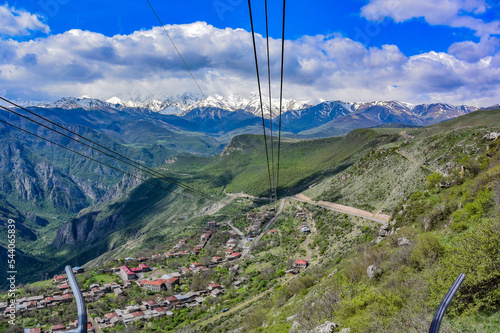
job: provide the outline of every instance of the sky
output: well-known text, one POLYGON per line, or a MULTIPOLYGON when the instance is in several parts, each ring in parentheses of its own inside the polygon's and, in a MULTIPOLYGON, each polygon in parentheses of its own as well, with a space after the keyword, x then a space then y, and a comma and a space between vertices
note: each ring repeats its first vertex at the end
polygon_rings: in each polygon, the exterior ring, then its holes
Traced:
MULTIPOLYGON (((382 100, 398 100, 411 103, 429 103, 438 102, 486 106, 500 103, 500 5, 497 0, 287 0, 286 5, 284 80, 284 97, 313 102, 321 100, 341 100, 355 102, 382 100)), ((26 0, 0 3, 0 96, 17 100, 56 100, 62 97, 90 96, 104 100, 116 96, 122 99, 159 99, 199 90, 158 22, 146 0, 126 1, 26 0)), ((149 0, 153 6, 205 94, 247 96, 258 91, 247 0, 195 0, 169 1, 149 0)), ((269 1, 270 62, 273 97, 278 97, 281 59, 282 1, 269 1)), ((260 73, 264 85, 267 81, 265 1, 251 0, 257 39, 260 73)))

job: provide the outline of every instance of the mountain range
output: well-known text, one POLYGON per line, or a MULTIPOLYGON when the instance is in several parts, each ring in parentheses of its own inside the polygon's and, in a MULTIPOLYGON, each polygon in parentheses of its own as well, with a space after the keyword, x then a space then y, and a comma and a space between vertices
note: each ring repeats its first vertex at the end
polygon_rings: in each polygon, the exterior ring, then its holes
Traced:
MULTIPOLYGON (((81 111, 106 113, 109 117, 114 117, 121 113, 147 118, 173 126, 175 130, 198 132, 219 136, 224 134, 219 120, 231 136, 239 134, 262 134, 262 112, 259 107, 260 99, 255 95, 245 97, 213 95, 202 99, 195 95, 187 94, 161 99, 124 101, 116 97, 104 101, 86 96, 77 98, 63 98, 55 102, 41 102, 21 101, 19 105, 49 110, 59 109, 70 110, 81 109, 81 111)), ((456 106, 444 103, 422 104, 413 104, 396 101, 379 101, 362 103, 339 101, 325 101, 312 105, 308 102, 289 99, 283 101, 281 122, 282 132, 286 135, 301 138, 315 138, 341 135, 357 128, 367 128, 390 124, 418 126, 426 126, 457 117, 478 110, 478 107, 464 105, 456 106)), ((275 127, 279 126, 279 100, 272 99, 272 123, 275 127)), ((265 124, 269 128, 271 124, 269 117, 269 102, 263 101, 265 124)), ((77 112, 72 112, 73 116, 80 117, 77 112)))

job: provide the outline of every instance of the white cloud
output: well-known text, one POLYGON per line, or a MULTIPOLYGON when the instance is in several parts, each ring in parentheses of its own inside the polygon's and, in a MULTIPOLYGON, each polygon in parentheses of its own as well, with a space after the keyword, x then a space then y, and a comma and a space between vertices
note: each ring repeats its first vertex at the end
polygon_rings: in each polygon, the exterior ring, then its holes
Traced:
POLYGON ((39 17, 24 10, 15 9, 14 7, 9 7, 8 4, 5 4, 0 7, 0 35, 13 36, 22 36, 29 35, 31 31, 40 31, 46 34, 50 32, 49 26, 41 22, 39 17))
POLYGON ((481 39, 479 43, 475 43, 471 41, 467 41, 459 42, 453 44, 449 47, 448 52, 453 55, 459 59, 464 60, 470 62, 476 62, 488 56, 493 56, 496 52, 500 45, 500 39, 493 37, 486 37, 481 39))
POLYGON ((474 16, 485 13, 489 7, 485 0, 416 0, 370 0, 368 4, 363 7, 361 11, 361 15, 369 20, 380 21, 387 17, 391 18, 398 23, 417 18, 424 18, 430 25, 445 25, 457 28, 468 28, 476 32, 478 36, 482 37, 494 34, 500 34, 500 21, 486 22, 474 16))
MULTIPOLYGON (((360 43, 338 35, 325 36, 317 35, 286 41, 285 60, 285 97, 308 100, 321 99, 339 99, 353 101, 388 100, 396 99, 411 102, 440 102, 486 105, 497 103, 500 95, 500 55, 487 52, 479 61, 469 62, 464 51, 460 53, 458 44, 452 54, 431 52, 407 57, 394 45, 367 48, 360 43)), ((40 39, 23 42, 0 39, 0 87, 7 87, 7 97, 40 100, 54 99, 62 97, 87 95, 104 99, 116 96, 123 98, 171 96, 189 91, 196 92, 196 86, 163 31, 157 27, 150 30, 137 31, 129 35, 106 36, 88 31, 74 30, 40 39)), ((225 94, 247 95, 257 90, 254 60, 250 33, 241 29, 218 29, 201 21, 194 24, 165 26, 206 94, 220 93, 225 94)), ((279 92, 281 40, 271 39, 271 61, 274 91, 279 92)), ((265 62, 265 40, 258 34, 257 39, 260 59, 262 83, 267 80, 265 62)))

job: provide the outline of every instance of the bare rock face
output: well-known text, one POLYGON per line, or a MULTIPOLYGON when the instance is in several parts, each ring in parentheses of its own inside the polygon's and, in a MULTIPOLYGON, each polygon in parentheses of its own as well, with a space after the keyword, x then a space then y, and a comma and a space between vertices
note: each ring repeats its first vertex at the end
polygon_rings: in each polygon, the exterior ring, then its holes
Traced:
POLYGON ((100 212, 92 212, 71 220, 66 223, 58 229, 56 236, 53 241, 52 245, 56 248, 60 248, 69 245, 81 245, 81 246, 93 244, 101 240, 124 225, 124 218, 120 215, 112 215, 100 220, 97 219, 100 212))
POLYGON ((499 136, 500 138, 500 132, 490 132, 492 133, 488 133, 483 136, 485 139, 490 140, 496 140, 499 136))
POLYGON ((369 278, 373 278, 378 272, 379 271, 378 266, 374 265, 370 265, 367 269, 367 274, 369 278))
POLYGON ((402 238, 398 238, 397 241, 398 246, 406 246, 411 245, 411 243, 409 239, 410 238, 403 237, 402 238))
POLYGON ((338 325, 337 324, 332 322, 327 321, 315 328, 312 332, 315 333, 333 333, 338 325))

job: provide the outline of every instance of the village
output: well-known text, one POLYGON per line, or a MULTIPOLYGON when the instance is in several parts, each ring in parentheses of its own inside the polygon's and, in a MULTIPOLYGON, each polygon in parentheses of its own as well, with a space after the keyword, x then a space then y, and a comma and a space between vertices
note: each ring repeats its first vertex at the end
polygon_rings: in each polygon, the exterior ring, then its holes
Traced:
MULTIPOLYGON (((259 213, 247 212, 245 234, 229 222, 209 221, 203 230, 188 238, 179 239, 176 245, 166 252, 136 258, 128 257, 115 260, 115 266, 97 269, 97 273, 120 278, 115 282, 90 284, 87 289, 80 286, 86 304, 91 304, 107 297, 127 297, 128 292, 138 287, 153 297, 106 313, 89 314, 88 332, 102 332, 120 325, 126 326, 135 321, 168 316, 175 316, 177 310, 195 308, 207 303, 207 298, 218 299, 231 289, 237 290, 247 283, 248 277, 243 276, 240 261, 254 249, 261 238, 266 235, 272 237, 278 233, 277 229, 266 230, 271 224, 275 215, 275 209, 259 213), (231 280, 224 284, 209 280, 203 285, 199 284, 192 291, 187 281, 193 281, 198 276, 210 276, 217 267, 226 267, 231 280), (195 261, 209 244, 217 254, 209 258, 204 257, 202 262, 195 261), (175 262, 184 264, 173 269, 166 264, 175 262), (217 243, 213 240, 217 235, 217 243)), ((16 311, 19 315, 29 316, 31 311, 49 309, 57 305, 70 304, 74 298, 66 276, 58 275, 53 278, 51 282, 53 292, 49 295, 35 295, 16 299, 16 311)), ((67 323, 58 323, 50 326, 50 330, 43 330, 39 327, 26 330, 31 333, 64 331, 76 328, 78 321, 67 323)), ((307 268, 309 261, 298 257, 284 273, 297 274, 307 268)), ((295 217, 299 221, 298 230, 305 234, 310 232, 306 213, 299 209, 295 217)), ((72 267, 77 277, 81 276, 86 270, 81 267, 72 267)), ((0 312, 6 316, 7 303, 3 302, 0 306, 0 312)))

